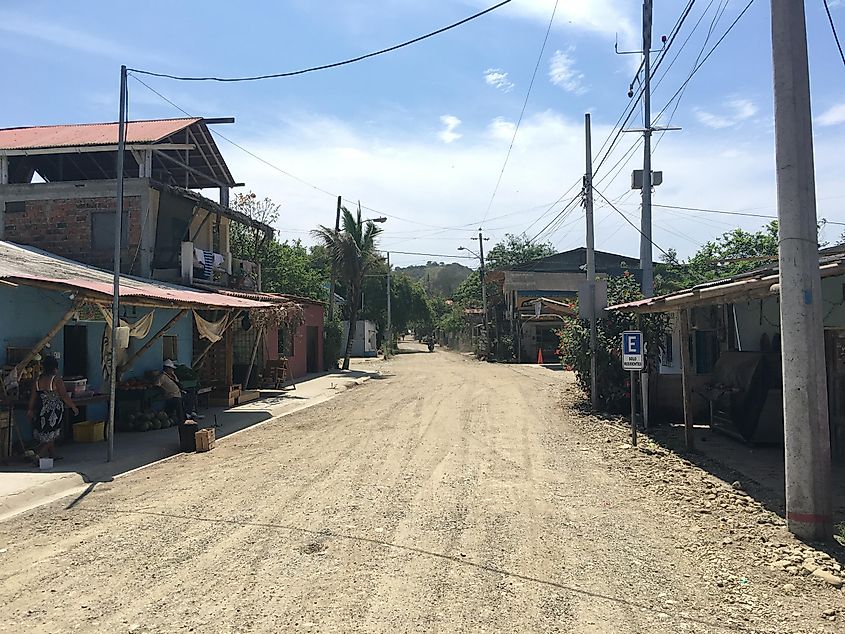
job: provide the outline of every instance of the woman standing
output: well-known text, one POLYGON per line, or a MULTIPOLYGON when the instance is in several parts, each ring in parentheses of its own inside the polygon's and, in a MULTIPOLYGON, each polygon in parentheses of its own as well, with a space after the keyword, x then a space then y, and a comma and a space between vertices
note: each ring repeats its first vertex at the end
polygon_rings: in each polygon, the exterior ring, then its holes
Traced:
POLYGON ((60 436, 66 404, 74 414, 78 414, 78 409, 68 395, 65 388, 63 380, 57 376, 58 363, 55 357, 47 356, 43 362, 43 372, 37 379, 33 387, 29 407, 28 414, 33 423, 34 436, 41 443, 36 451, 38 458, 47 457, 56 458, 54 450, 55 440, 60 436))

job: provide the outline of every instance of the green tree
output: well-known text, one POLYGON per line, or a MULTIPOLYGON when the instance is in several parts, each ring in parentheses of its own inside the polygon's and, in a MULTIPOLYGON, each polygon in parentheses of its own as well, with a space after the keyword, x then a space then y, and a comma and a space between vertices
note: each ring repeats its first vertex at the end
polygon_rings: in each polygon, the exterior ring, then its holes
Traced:
POLYGON ((344 370, 349 369, 349 362, 356 331, 358 315, 361 303, 361 293, 365 277, 380 259, 376 245, 376 239, 382 230, 371 221, 363 221, 360 210, 354 216, 345 206, 342 210, 342 230, 338 232, 322 225, 312 232, 327 248, 334 257, 340 273, 339 278, 347 290, 347 308, 350 325, 343 365, 344 370))
POLYGON ((263 290, 268 292, 290 294, 325 301, 328 295, 325 285, 326 279, 321 271, 313 266, 313 262, 306 248, 300 240, 280 242, 273 241, 268 245, 266 260, 262 265, 262 272, 263 290))
POLYGON ((506 234, 505 239, 493 246, 486 255, 486 265, 491 270, 505 270, 540 258, 547 257, 555 253, 554 249, 551 244, 545 243, 538 244, 532 243, 526 234, 517 235, 511 234, 506 234))
MULTIPOLYGON (((271 262, 268 259, 272 240, 261 229, 249 226, 233 221, 230 225, 230 248, 234 256, 252 262, 259 263, 263 267, 271 262)), ((242 213, 255 221, 272 226, 278 221, 280 206, 269 198, 259 199, 255 193, 250 191, 244 194, 236 194, 234 199, 231 203, 231 208, 242 213)))
MULTIPOLYGON (((423 286, 417 281, 404 274, 394 272, 391 277, 391 323, 394 333, 407 331, 412 324, 430 324, 432 320, 430 306, 423 286)), ((382 261, 375 265, 363 283, 364 305, 362 309, 362 317, 373 321, 378 325, 380 333, 386 333, 387 317, 387 267, 386 262, 382 261)))

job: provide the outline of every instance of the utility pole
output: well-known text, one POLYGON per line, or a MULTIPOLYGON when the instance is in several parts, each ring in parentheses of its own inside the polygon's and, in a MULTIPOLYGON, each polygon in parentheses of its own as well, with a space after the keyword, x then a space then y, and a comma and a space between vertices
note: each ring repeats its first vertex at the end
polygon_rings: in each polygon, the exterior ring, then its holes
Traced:
POLYGON ((111 338, 110 345, 111 351, 110 367, 109 406, 107 428, 108 437, 107 450, 107 460, 112 462, 114 451, 115 405, 117 376, 118 369, 116 341, 119 324, 119 294, 121 263, 122 222, 124 187, 124 164, 127 98, 127 67, 123 64, 120 69, 120 79, 118 143, 116 163, 116 174, 117 184, 115 217, 114 221, 113 292, 111 338))
POLYGON ((479 228, 478 238, 479 244, 480 273, 482 293, 483 314, 484 338, 484 344, 485 360, 489 359, 490 346, 490 342, 488 322, 488 310, 486 286, 485 264, 484 257, 482 229, 479 228))
MULTIPOLYGON (((330 253, 331 261, 331 268, 330 287, 328 311, 328 318, 331 322, 334 318, 335 296, 336 292, 337 270, 337 260, 334 253, 330 253)), ((342 197, 338 195, 337 200, 335 230, 335 239, 336 241, 340 230, 340 219, 342 203, 342 197)))
POLYGON ((388 350, 392 353, 392 326, 391 303, 391 287, 390 254, 391 253, 387 252, 387 316, 386 339, 386 351, 388 350))
POLYGON ((652 185, 651 150, 652 123, 651 118, 651 88, 650 84, 651 76, 650 59, 652 40, 652 24, 653 0, 643 0, 643 53, 644 57, 643 118, 644 127, 643 132, 644 145, 641 222, 640 257, 640 264, 642 272, 642 290, 645 298, 653 297, 654 289, 652 261, 652 185))
POLYGON ((587 271, 590 332, 590 367, 591 389, 591 403, 594 411, 598 410, 598 400, 596 358, 597 324, 595 293, 596 280, 595 259, 593 200, 592 180, 593 176, 591 141, 591 114, 585 113, 586 162, 586 171, 584 179, 585 210, 586 220, 586 261, 587 271))
POLYGON ((793 0, 771 0, 772 42, 773 53, 779 248, 779 278, 784 415, 786 515, 789 530, 803 540, 829 541, 833 534, 829 419, 823 331, 822 298, 817 239, 817 223, 807 45, 804 3, 793 0))

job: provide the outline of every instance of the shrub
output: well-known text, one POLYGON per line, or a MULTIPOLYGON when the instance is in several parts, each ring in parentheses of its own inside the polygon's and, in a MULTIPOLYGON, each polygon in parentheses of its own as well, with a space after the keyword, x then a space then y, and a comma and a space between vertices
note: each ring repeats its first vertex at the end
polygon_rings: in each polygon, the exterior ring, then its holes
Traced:
MULTIPOLYGON (((643 315, 638 317, 630 313, 618 312, 605 312, 597 321, 597 335, 596 358, 598 401, 600 409, 612 413, 622 413, 629 407, 630 391, 629 374, 621 368, 621 334, 627 330, 642 330, 646 346, 646 368, 656 369, 668 326, 668 317, 664 314, 643 315)), ((579 387, 589 396, 590 378, 589 321, 569 317, 559 332, 561 342, 559 351, 562 364, 574 371, 579 387)), ((637 300, 642 298, 637 282, 631 274, 627 272, 622 276, 608 278, 608 304, 613 305, 637 300)))
POLYGON ((324 364, 326 369, 336 369, 338 366, 338 360, 341 355, 341 351, 343 335, 343 329, 342 322, 337 319, 330 320, 327 318, 324 324, 324 364))

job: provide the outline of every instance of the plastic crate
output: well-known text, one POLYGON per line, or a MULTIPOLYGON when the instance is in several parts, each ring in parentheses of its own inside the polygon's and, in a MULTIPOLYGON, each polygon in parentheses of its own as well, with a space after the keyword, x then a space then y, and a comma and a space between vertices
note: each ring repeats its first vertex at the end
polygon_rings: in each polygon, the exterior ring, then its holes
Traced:
POLYGON ((104 421, 87 421, 78 423, 72 425, 73 433, 73 438, 75 442, 100 442, 104 440, 104 421))

